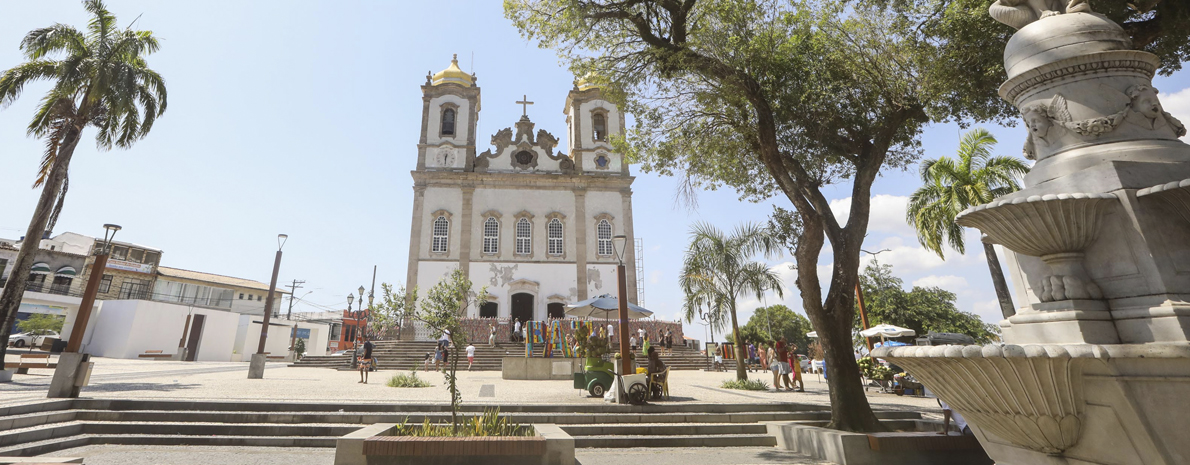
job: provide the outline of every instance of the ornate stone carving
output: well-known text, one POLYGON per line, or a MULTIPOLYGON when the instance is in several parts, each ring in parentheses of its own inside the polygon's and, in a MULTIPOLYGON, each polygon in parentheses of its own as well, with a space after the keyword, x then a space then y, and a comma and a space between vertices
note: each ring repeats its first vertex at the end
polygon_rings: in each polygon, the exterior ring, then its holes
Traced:
POLYGON ((1152 130, 1156 130, 1167 124, 1177 137, 1185 136, 1187 132, 1185 126, 1176 118, 1164 110, 1157 96, 1159 91, 1151 86, 1142 84, 1130 87, 1126 93, 1130 100, 1128 108, 1143 118, 1143 127, 1152 130))
POLYGON ((1017 445, 1046 454, 1058 455, 1077 444, 1082 434, 1086 403, 1083 394, 1083 372, 1089 363, 1103 363, 1109 356, 1103 347, 1092 345, 990 345, 986 346, 950 346, 877 348, 872 355, 887 359, 906 369, 977 427, 1017 445))
POLYGON ((1136 196, 1142 203, 1146 203, 1150 199, 1158 199, 1163 202, 1180 216, 1187 222, 1190 222, 1190 179, 1172 182, 1138 190, 1136 196))
POLYGON ((1040 19, 1064 13, 1092 12, 1087 0, 1069 0, 1069 4, 1063 4, 1063 0, 998 0, 989 7, 989 14, 998 21, 1016 29, 1020 29, 1029 24, 1040 19))

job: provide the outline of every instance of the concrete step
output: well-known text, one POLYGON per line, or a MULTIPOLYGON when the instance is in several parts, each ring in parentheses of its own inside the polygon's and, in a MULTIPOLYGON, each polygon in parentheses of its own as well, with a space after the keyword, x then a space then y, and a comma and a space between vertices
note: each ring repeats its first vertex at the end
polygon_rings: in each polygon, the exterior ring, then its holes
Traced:
POLYGON ((765 434, 720 434, 716 435, 681 435, 675 436, 653 435, 619 435, 597 436, 580 436, 574 438, 575 448, 651 448, 674 447, 744 447, 773 446, 777 445, 775 437, 765 434))
POLYGON ((684 424, 599 424, 567 425, 560 428, 572 436, 603 436, 626 435, 644 436, 653 435, 667 436, 684 435, 719 435, 742 434, 767 434, 767 428, 764 424, 734 423, 720 423, 716 424, 694 423, 684 424))

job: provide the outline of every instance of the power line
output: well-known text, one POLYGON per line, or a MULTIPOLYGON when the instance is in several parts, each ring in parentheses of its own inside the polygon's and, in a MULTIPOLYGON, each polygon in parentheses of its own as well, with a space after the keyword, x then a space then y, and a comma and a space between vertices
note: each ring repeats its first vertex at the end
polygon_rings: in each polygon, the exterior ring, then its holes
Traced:
POLYGON ((290 300, 289 307, 287 313, 287 320, 291 320, 292 314, 293 305, 296 298, 296 290, 302 288, 301 284, 305 284, 305 280, 298 280, 294 279, 291 285, 282 286, 290 288, 290 300))

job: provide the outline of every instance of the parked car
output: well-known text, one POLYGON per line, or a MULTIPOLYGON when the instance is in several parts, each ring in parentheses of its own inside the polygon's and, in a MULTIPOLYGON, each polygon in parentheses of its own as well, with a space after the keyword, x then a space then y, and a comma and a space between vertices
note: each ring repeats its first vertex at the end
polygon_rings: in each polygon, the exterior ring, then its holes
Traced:
POLYGON ((34 330, 36 331, 18 333, 10 336, 9 344, 16 348, 31 347, 37 347, 41 345, 46 338, 59 338, 60 336, 58 332, 51 330, 34 330))
POLYGON ((802 373, 806 373, 811 372, 811 361, 808 356, 799 354, 797 355, 798 359, 800 368, 802 373))

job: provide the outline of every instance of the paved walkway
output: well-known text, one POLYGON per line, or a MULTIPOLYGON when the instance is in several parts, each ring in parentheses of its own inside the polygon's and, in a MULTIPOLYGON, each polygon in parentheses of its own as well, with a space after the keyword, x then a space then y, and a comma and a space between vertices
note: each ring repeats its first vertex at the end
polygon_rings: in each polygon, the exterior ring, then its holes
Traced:
MULTIPOLYGON (((431 388, 389 388, 384 382, 397 371, 383 371, 369 374, 369 384, 359 384, 359 372, 339 371, 323 368, 290 368, 280 363, 268 364, 263 380, 247 380, 247 363, 217 362, 182 362, 94 358, 96 365, 89 385, 82 390, 82 397, 105 398, 136 398, 246 400, 330 401, 402 403, 449 402, 442 373, 418 371, 417 375, 433 384, 431 388)), ((734 372, 674 371, 671 380, 672 402, 768 403, 773 402, 794 402, 828 406, 829 400, 826 382, 815 375, 806 375, 806 393, 719 389, 720 382, 734 377, 734 372)), ((459 372, 459 384, 465 402, 522 404, 527 403, 599 403, 603 400, 590 398, 573 388, 571 381, 532 381, 502 380, 499 371, 459 372)), ((14 382, 0 385, 0 405, 43 399, 53 372, 49 370, 31 370, 30 375, 15 375, 14 382)), ((869 393, 869 401, 877 408, 915 410, 928 414, 939 411, 935 400, 882 394, 873 389, 869 393)), ((750 378, 771 381, 771 374, 749 373, 750 378)))
MULTIPOLYGON (((215 463, 245 465, 331 465, 334 461, 334 449, 324 448, 219 447, 195 446, 132 446, 102 445, 64 450, 51 455, 62 457, 85 457, 87 465, 206 465, 215 463)), ((745 447, 741 448, 659 448, 637 449, 577 449, 576 454, 577 463, 587 465, 626 464, 666 465, 771 464, 813 465, 826 463, 770 447, 745 447)))

